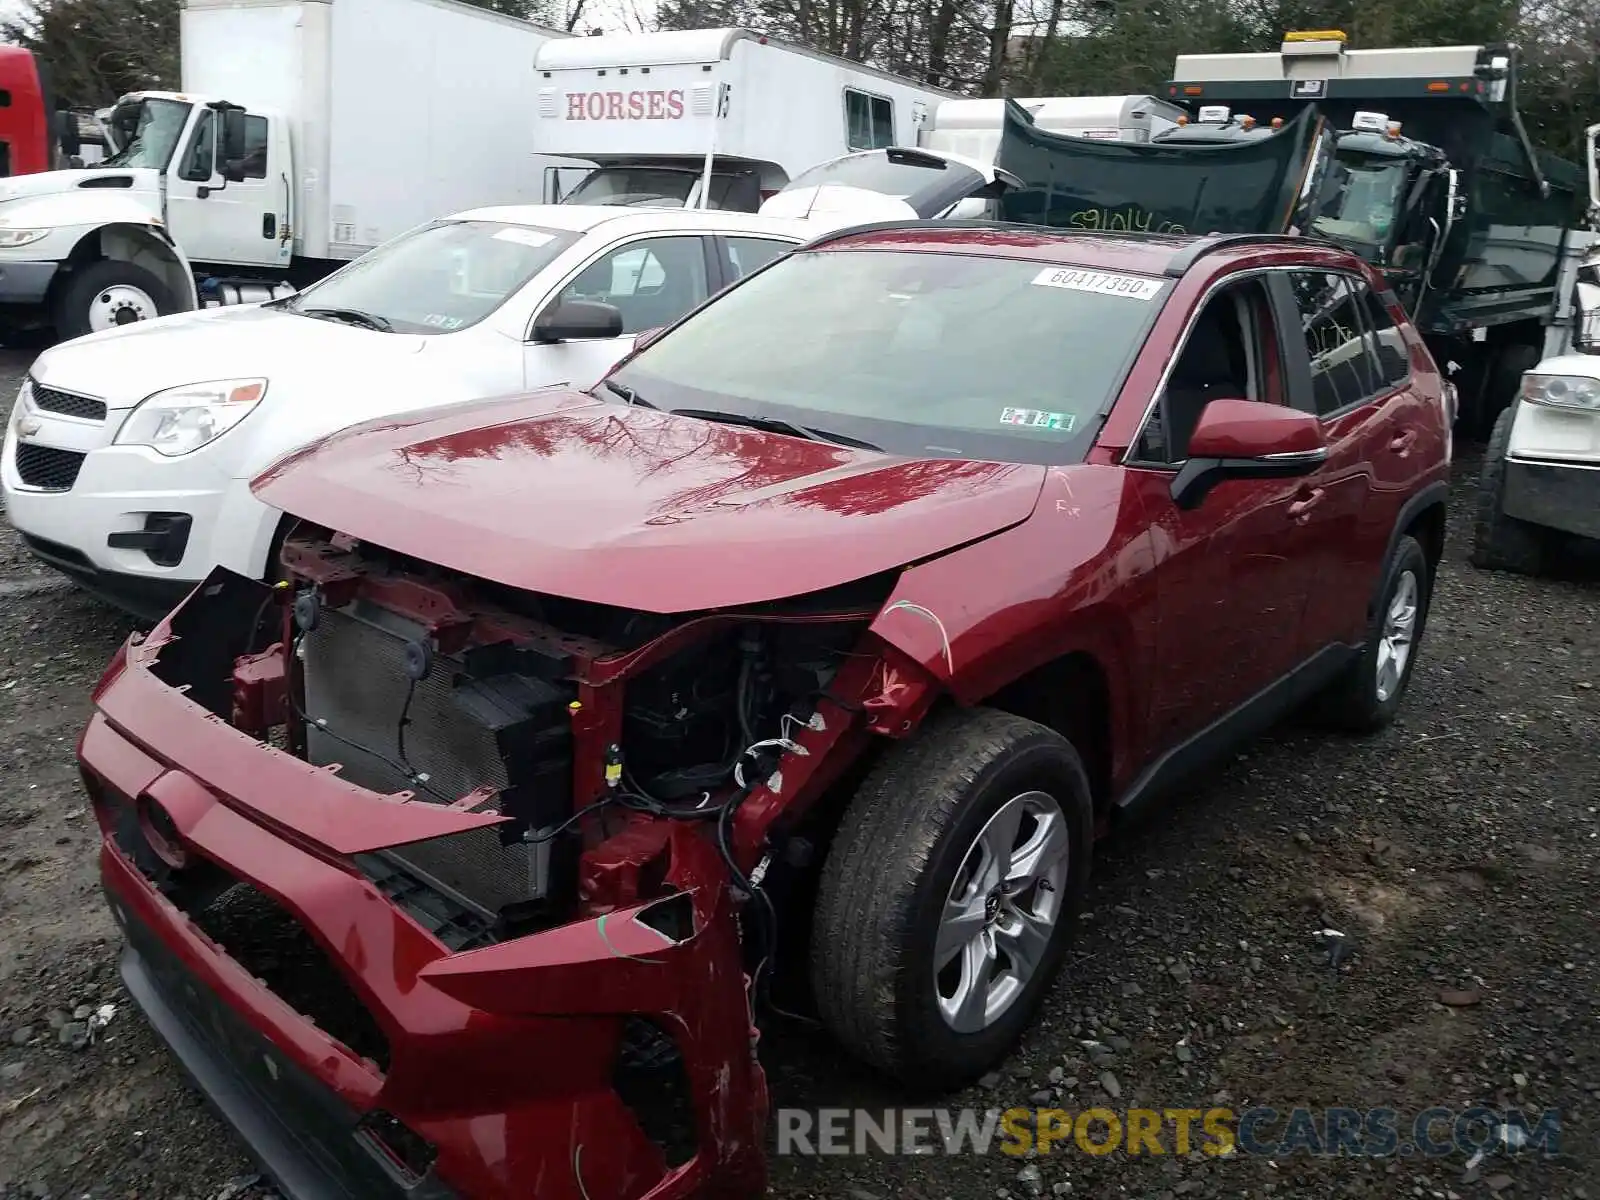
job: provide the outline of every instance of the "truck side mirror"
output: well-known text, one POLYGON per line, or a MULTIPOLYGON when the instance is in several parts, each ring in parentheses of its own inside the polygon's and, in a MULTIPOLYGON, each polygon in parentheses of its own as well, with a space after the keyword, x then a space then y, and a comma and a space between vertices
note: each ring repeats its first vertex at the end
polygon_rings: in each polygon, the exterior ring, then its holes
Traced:
POLYGON ((1451 167, 1448 171, 1447 209, 1448 222, 1452 225, 1467 216, 1467 198, 1460 188, 1460 171, 1451 167))
POLYGON ((81 154, 81 140, 79 136, 77 118, 70 110, 62 109, 56 113, 58 140, 61 151, 65 157, 70 158, 81 154))
MULTIPOLYGON (((222 110, 222 136, 219 156, 225 164, 234 164, 246 156, 245 134, 245 113, 242 108, 233 107, 222 110)), ((226 168, 223 173, 227 177, 226 168)))
POLYGON ((1593 354, 1600 353, 1600 284, 1581 281, 1576 284, 1575 307, 1572 326, 1574 347, 1582 352, 1593 354))
POLYGON ((242 162, 237 159, 225 159, 221 164, 219 170, 224 180, 231 183, 243 181, 246 177, 245 171, 242 162))

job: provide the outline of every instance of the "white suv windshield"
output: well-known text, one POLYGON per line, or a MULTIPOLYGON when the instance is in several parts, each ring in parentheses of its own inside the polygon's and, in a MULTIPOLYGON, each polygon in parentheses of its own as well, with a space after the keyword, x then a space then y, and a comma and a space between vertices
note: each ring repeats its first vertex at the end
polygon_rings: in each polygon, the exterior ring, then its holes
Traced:
POLYGON ((374 250, 341 271, 278 305, 285 310, 400 333, 439 334, 465 329, 488 316, 577 239, 574 233, 492 221, 448 221, 433 223, 374 250))
POLYGON ((871 444, 897 454, 1051 463, 1076 461, 1090 443, 1169 289, 1162 280, 1011 258, 845 248, 798 253, 747 279, 639 353, 612 376, 641 402, 666 410, 696 409, 785 422, 871 444))

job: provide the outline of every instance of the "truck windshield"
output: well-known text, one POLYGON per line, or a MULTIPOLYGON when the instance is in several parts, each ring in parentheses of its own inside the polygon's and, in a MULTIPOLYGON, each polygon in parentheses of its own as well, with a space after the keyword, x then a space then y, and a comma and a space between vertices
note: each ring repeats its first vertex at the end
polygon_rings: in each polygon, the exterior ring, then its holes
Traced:
POLYGON ((192 107, 189 103, 169 99, 150 98, 116 107, 111 114, 110 123, 123 148, 101 161, 100 166, 166 169, 180 140, 192 107))
POLYGON ((499 221, 436 221, 377 248, 335 274, 276 305, 280 310, 358 325, 386 332, 436 334, 456 332, 485 319, 578 238, 572 233, 499 221))
POLYGON ((637 401, 665 410, 698 410, 751 421, 781 422, 911 456, 1051 464, 1081 461, 1164 300, 1170 285, 1156 279, 1006 258, 904 251, 841 249, 797 253, 748 278, 634 356, 611 377, 637 401))
POLYGON ((1403 161, 1342 155, 1335 160, 1325 190, 1320 214, 1312 224, 1317 232, 1360 250, 1374 250, 1388 242, 1400 209, 1402 192, 1407 176, 1407 164, 1403 161))
MULTIPOLYGON (((590 173, 561 201, 566 204, 665 207, 683 207, 694 193, 701 178, 701 171, 684 168, 651 167, 602 167, 590 173)), ((736 181, 734 177, 713 173, 709 208, 723 208, 736 181)))

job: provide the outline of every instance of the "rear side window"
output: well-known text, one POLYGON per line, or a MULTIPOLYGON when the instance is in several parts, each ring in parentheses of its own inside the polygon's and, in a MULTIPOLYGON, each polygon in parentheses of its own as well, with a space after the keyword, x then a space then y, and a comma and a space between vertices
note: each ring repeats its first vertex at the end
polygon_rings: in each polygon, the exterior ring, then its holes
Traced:
POLYGON ((730 279, 739 279, 762 267, 775 258, 794 248, 792 244, 781 240, 765 238, 729 236, 723 239, 727 249, 731 270, 730 279))
POLYGON ((1359 299, 1344 276, 1331 272, 1294 272, 1290 275, 1311 368, 1313 399, 1318 416, 1327 417, 1362 404, 1382 390, 1374 376, 1375 365, 1369 357, 1364 319, 1359 308, 1359 299))
POLYGON ((1360 285, 1364 306, 1373 340, 1373 350, 1380 389, 1387 391, 1403 386, 1410 376, 1409 349, 1401 332, 1383 301, 1368 286, 1360 285))

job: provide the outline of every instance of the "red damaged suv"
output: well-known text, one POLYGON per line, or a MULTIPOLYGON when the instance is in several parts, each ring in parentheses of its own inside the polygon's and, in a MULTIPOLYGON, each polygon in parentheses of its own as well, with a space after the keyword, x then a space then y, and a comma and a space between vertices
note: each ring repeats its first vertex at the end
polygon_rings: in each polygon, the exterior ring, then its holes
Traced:
MULTIPOLYGON (((997 1063, 1031 1017, 1071 937, 1096 835, 1304 700, 1356 732, 1391 720, 1413 669, 1445 532, 1448 387, 1381 278, 1351 255, 1300 238, 1119 236, 935 221, 844 230, 772 263, 635 351, 593 394, 558 389, 359 427, 296 453, 256 481, 261 497, 296 517, 276 587, 219 570, 147 636, 130 639, 99 684, 80 759, 101 828, 104 887, 127 940, 122 974, 146 1015, 291 1196, 599 1200, 759 1194, 768 1099, 755 1031, 776 953, 809 953, 811 1002, 842 1043, 867 1062, 925 1092, 958 1086, 997 1063)), ((540 316, 535 337, 575 338, 611 323, 603 306, 573 302, 540 316)))

